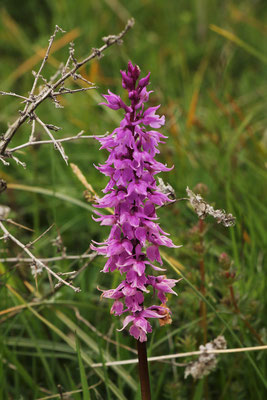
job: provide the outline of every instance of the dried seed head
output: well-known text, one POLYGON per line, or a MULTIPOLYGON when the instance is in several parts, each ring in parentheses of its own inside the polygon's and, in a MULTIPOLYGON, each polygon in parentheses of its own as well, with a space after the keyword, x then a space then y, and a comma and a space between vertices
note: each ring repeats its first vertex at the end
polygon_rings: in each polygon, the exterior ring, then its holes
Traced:
POLYGON ((217 223, 221 223, 226 227, 230 227, 235 225, 235 218, 232 214, 228 214, 223 210, 218 209, 216 210, 210 205, 206 202, 203 199, 200 194, 196 194, 187 187, 186 191, 189 198, 190 203, 194 209, 200 219, 205 219, 208 214, 217 220, 217 223))
POLYGON ((174 200, 176 197, 175 192, 172 186, 168 183, 166 184, 159 176, 158 179, 158 189, 159 189, 161 193, 166 194, 169 198, 170 196, 170 200, 174 200))
POLYGON ((186 378, 190 375, 195 379, 200 379, 207 375, 216 368, 218 360, 216 354, 207 353, 207 351, 213 350, 226 349, 227 347, 227 343, 224 336, 219 336, 212 341, 204 345, 199 346, 199 350, 203 352, 199 357, 197 361, 189 363, 185 370, 185 374, 184 377, 186 378))
POLYGON ((169 309, 166 304, 167 303, 162 303, 160 307, 161 307, 165 310, 162 310, 162 314, 165 316, 162 318, 160 318, 158 319, 160 326, 165 326, 163 325, 171 324, 172 322, 172 320, 169 309))

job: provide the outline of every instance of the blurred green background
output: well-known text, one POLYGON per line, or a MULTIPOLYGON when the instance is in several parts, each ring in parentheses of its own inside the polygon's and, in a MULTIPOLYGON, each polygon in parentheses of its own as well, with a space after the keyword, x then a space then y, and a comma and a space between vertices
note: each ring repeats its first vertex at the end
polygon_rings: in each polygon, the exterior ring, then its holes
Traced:
MULTIPOLYGON (((204 304, 184 279, 178 286, 179 297, 170 297, 173 325, 160 328, 156 322, 148 343, 148 353, 153 356, 195 350, 203 343, 223 333, 230 348, 266 344, 266 275, 263 268, 266 263, 266 63, 267 6, 264 0, 223 1, 201 0, 162 1, 158 0, 99 0, 23 2, 2 0, 0 11, 0 89, 27 96, 33 81, 32 70, 37 71, 55 24, 67 31, 57 36, 43 74, 47 79, 68 56, 68 42, 75 41, 75 55, 79 59, 89 54, 92 47, 101 47, 101 37, 120 32, 129 18, 134 17, 137 23, 126 36, 122 46, 113 46, 105 52, 105 56, 86 65, 81 72, 84 77, 96 83, 99 89, 66 96, 60 100, 64 109, 56 109, 52 102, 45 101, 36 112, 44 122, 62 127, 55 137, 73 136, 83 129, 88 134, 103 134, 117 127, 122 115, 98 105, 102 94, 110 90, 124 96, 119 71, 126 68, 128 60, 139 65, 144 76, 151 70, 151 105, 161 104, 160 112, 166 116, 166 124, 161 131, 169 137, 166 144, 161 146, 159 160, 174 166, 173 170, 160 176, 172 185, 178 197, 184 197, 186 185, 193 189, 198 184, 208 202, 237 216, 237 225, 233 228, 227 229, 208 219, 203 233, 199 232, 199 221, 186 202, 178 202, 159 211, 161 226, 168 231, 176 244, 183 244, 183 248, 163 250, 165 255, 206 298, 217 311, 204 304), (219 261, 221 252, 226 252, 232 261, 230 271, 225 271, 219 261), (201 279, 200 267, 204 260, 205 280, 201 279), (206 327, 202 319, 204 311, 207 319, 206 327)), ((107 300, 100 301, 97 287, 110 288, 118 284, 120 277, 115 274, 101 274, 105 259, 97 257, 73 282, 83 290, 77 294, 67 287, 53 293, 46 272, 39 276, 37 285, 28 264, 0 262, 0 324, 0 399, 70 398, 75 399, 140 399, 136 366, 95 369, 90 368, 90 363, 110 359, 124 359, 136 357, 125 346, 135 347, 133 338, 115 330, 121 326, 121 320, 109 314, 111 303, 107 300), (83 372, 92 388, 88 398, 83 372), (72 392, 68 397, 59 393, 72 392), (80 345, 77 351, 76 336, 80 345)), ((92 240, 102 241, 109 231, 92 220, 90 206, 83 197, 84 188, 53 146, 27 147, 15 155, 28 166, 25 170, 11 159, 9 167, 0 164, 0 175, 10 186, 1 196, 0 203, 11 207, 10 219, 35 230, 30 232, 8 224, 9 230, 25 244, 32 240, 54 223, 52 230, 34 246, 33 253, 39 257, 50 257, 58 254, 52 242, 59 233, 68 254, 81 254, 87 250, 92 240), (56 192, 80 200, 82 207, 57 197, 56 192), (17 184, 25 186, 18 190, 17 184), (49 195, 40 192, 49 190, 49 195)), ((267 392, 266 357, 263 351, 253 353, 248 357, 243 353, 220 356, 217 369, 203 380, 184 379, 184 367, 170 363, 150 363, 153 399, 264 399, 267 392)), ((98 194, 107 181, 92 165, 104 161, 107 155, 92 138, 63 144, 70 161, 78 166, 98 194)), ((8 123, 15 119, 22 105, 14 97, 0 96, 0 129, 5 132, 8 123)), ((65 260, 50 266, 57 272, 78 270, 85 262, 70 263, 65 260)), ((27 141, 31 127, 25 123, 12 141, 12 148, 27 141)), ((20 253, 14 244, 1 240, 0 257, 11 257, 20 253)), ((166 263, 168 277, 177 278, 177 273, 166 263)), ((36 134, 40 140, 48 139, 39 127, 36 134)), ((78 83, 69 82, 69 87, 78 88, 78 83)))

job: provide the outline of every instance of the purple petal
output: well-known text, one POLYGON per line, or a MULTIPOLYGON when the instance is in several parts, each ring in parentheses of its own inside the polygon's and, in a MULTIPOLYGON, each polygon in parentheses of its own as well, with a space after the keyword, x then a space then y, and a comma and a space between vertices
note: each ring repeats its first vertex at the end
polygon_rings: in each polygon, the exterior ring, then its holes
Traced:
POLYGON ((138 87, 141 88, 142 88, 148 85, 150 77, 150 71, 147 76, 139 80, 138 87))
POLYGON ((160 255, 159 250, 157 246, 151 246, 147 248, 146 253, 148 258, 153 262, 154 261, 158 261, 161 265, 162 263, 162 261, 160 255))
POLYGON ((111 308, 110 312, 115 314, 116 315, 121 315, 123 312, 123 307, 124 307, 122 302, 116 300, 113 304, 112 308, 111 308))
POLYGON ((129 331, 129 332, 135 339, 141 341, 139 342, 143 342, 147 341, 147 337, 145 332, 143 330, 136 326, 132 325, 129 331))
POLYGON ((119 328, 118 331, 122 331, 129 323, 135 320, 135 317, 130 315, 126 317, 123 322, 123 326, 120 330, 119 328))
POLYGON ((143 227, 140 227, 135 230, 135 236, 140 242, 142 246, 145 244, 146 239, 146 235, 147 229, 143 227))

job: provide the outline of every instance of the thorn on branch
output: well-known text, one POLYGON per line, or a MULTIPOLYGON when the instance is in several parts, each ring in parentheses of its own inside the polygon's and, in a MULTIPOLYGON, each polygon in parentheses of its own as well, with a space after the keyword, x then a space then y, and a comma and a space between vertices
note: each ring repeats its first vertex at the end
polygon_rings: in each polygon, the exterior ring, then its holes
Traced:
POLYGON ((51 92, 50 96, 56 108, 64 108, 64 105, 63 107, 57 99, 56 96, 52 93, 51 92))
POLYGON ((4 234, 1 238, 0 236, 0 240, 2 240, 6 243, 9 238, 7 234, 4 234))
MULTIPOLYGON (((0 162, 1 160, 3 164, 8 166, 9 164, 10 166, 10 163, 6 161, 5 161, 4 157, 13 159, 17 164, 23 166, 23 168, 26 168, 26 163, 25 163, 21 161, 9 151, 7 151, 1 156, 0 157, 0 162)), ((0 192, 1 194, 1 190, 0 192)))
POLYGON ((58 127, 52 124, 46 124, 46 127, 51 130, 56 131, 58 131, 62 129, 61 127, 58 127))
POLYGON ((74 42, 70 42, 69 47, 69 51, 70 59, 71 59, 74 66, 78 65, 77 64, 77 60, 74 56, 75 51, 74 46, 74 42))
POLYGON ((62 28, 57 25, 55 27, 55 33, 59 32, 60 31, 62 33, 66 33, 66 31, 62 29, 62 28))
POLYGON ((102 37, 102 40, 108 45, 109 45, 116 42, 118 45, 122 45, 123 41, 122 39, 117 39, 119 38, 115 35, 110 35, 108 36, 102 37))
MULTIPOLYGON (((93 57, 98 57, 96 58, 100 59, 105 56, 104 55, 98 48, 92 48, 92 51, 93 57)), ((107 44, 109 45, 112 43, 107 44)))
POLYGON ((87 87, 76 89, 71 89, 63 87, 60 88, 58 92, 54 92, 53 95, 54 96, 62 95, 67 94, 73 94, 78 92, 87 91, 89 90, 99 88, 96 86, 89 86, 91 87, 87 87))
POLYGON ((36 140, 35 133, 35 124, 36 126, 35 117, 33 113, 31 116, 30 114, 30 120, 32 124, 31 135, 30 133, 29 141, 30 143, 36 140))
POLYGON ((36 120, 43 128, 47 133, 52 141, 53 141, 55 148, 56 149, 59 151, 62 156, 62 157, 68 166, 68 159, 67 155, 66 155, 63 147, 60 142, 56 140, 50 131, 47 127, 45 123, 41 120, 40 119, 39 117, 35 116, 36 120))
POLYGON ((11 164, 5 160, 4 157, 5 155, 6 157, 6 153, 4 156, 0 156, 0 160, 4 165, 8 166, 11 164))
POLYGON ((18 94, 11 92, 6 92, 0 91, 1 96, 2 95, 6 95, 10 96, 17 97, 24 100, 25 101, 29 101, 29 102, 32 100, 24 96, 22 96, 18 94))
POLYGON ((79 79, 85 82, 90 85, 95 85, 95 84, 85 78, 80 74, 79 73, 75 73, 71 75, 75 81, 76 80, 79 79))
POLYGON ((109 46, 113 44, 113 43, 117 43, 118 45, 122 45, 123 41, 122 38, 128 30, 132 28, 134 26, 135 22, 134 18, 130 18, 132 19, 129 19, 126 25, 124 30, 118 35, 109 35, 102 38, 103 41, 109 46))
POLYGON ((17 157, 10 153, 10 157, 18 164, 16 165, 20 165, 25 169, 26 167, 26 163, 19 160, 17 157))

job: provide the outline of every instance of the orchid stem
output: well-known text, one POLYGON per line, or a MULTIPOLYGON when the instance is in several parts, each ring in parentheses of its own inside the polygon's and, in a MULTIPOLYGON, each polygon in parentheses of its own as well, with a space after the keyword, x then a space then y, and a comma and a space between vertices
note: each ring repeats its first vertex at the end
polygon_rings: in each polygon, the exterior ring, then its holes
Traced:
POLYGON ((138 359, 139 373, 141 389, 141 396, 142 400, 151 400, 150 382, 149 378, 149 374, 147 358, 146 342, 140 342, 138 339, 137 341, 138 359))

